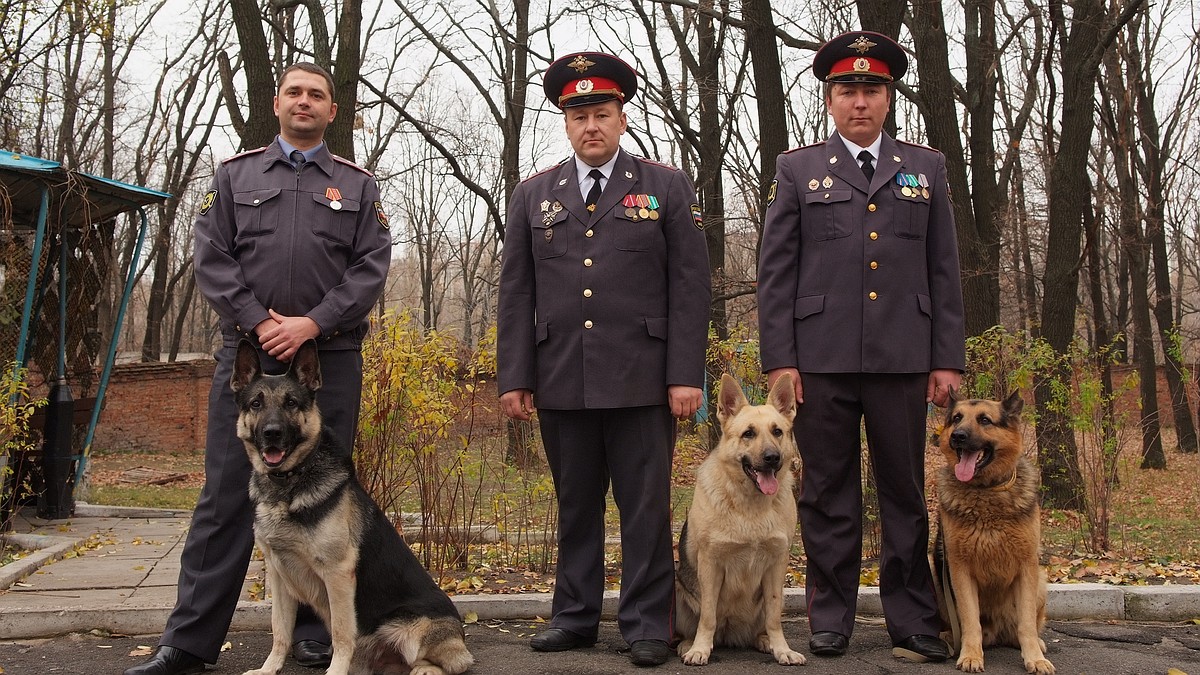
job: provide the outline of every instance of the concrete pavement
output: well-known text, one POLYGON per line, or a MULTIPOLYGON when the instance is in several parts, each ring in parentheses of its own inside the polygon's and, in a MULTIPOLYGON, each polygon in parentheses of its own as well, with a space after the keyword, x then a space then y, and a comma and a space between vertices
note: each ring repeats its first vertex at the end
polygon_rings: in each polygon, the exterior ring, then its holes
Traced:
MULTIPOLYGON (((101 507, 79 503, 73 519, 53 521, 39 520, 28 511, 18 514, 13 539, 40 552, 0 569, 0 590, 0 611, 0 639, 37 638, 95 630, 120 635, 159 635, 174 604, 180 555, 191 512, 101 507)), ((1200 586, 1177 585, 1140 587, 1097 584, 1051 584, 1048 601, 1048 618, 1060 621, 1084 620, 1150 622, 1178 622, 1200 620, 1200 586)), ((473 612, 480 621, 550 617, 550 594, 533 593, 514 595, 460 595, 453 599, 464 616, 473 612)), ((238 604, 231 631, 270 631, 270 601, 243 599, 238 604)), ((882 615, 877 588, 861 589, 858 615, 868 618, 882 615)), ((264 573, 261 561, 252 561, 246 575, 243 598, 261 594, 264 573)), ((791 617, 803 616, 804 589, 787 589, 784 611, 791 617)), ((616 617, 616 593, 606 594, 606 619, 616 617)))

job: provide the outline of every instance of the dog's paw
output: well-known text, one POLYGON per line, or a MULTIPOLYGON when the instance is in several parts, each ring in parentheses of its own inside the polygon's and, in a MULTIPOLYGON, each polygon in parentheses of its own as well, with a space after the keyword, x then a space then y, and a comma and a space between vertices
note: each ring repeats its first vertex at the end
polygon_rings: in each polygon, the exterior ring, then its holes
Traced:
POLYGON ((956 666, 960 671, 972 673, 979 673, 984 672, 984 660, 982 656, 972 656, 963 654, 957 661, 956 666))
POLYGON ((242 675, 277 675, 280 669, 272 669, 261 668, 247 671, 242 675))
POLYGON ((1045 658, 1042 658, 1031 662, 1025 662, 1025 668, 1028 673, 1039 675, 1054 675, 1056 670, 1053 664, 1045 658))
POLYGON ((410 672, 410 675, 445 675, 445 671, 440 667, 433 665, 423 665, 414 667, 410 672))
POLYGON ((699 666, 708 665, 710 654, 709 650, 692 649, 683 654, 681 658, 684 664, 691 666, 699 666))
POLYGON ((788 649, 790 650, 780 651, 774 655, 778 664, 783 665, 804 665, 806 662, 806 657, 801 653, 788 649))

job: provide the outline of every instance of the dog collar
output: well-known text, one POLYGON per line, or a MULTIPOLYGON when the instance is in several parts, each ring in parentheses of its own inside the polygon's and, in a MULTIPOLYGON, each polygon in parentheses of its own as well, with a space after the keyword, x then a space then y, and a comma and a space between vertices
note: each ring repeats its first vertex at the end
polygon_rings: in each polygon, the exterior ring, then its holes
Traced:
POLYGON ((294 476, 301 474, 304 470, 301 468, 297 468, 286 472, 269 472, 265 474, 269 479, 276 483, 281 484, 285 483, 294 476))

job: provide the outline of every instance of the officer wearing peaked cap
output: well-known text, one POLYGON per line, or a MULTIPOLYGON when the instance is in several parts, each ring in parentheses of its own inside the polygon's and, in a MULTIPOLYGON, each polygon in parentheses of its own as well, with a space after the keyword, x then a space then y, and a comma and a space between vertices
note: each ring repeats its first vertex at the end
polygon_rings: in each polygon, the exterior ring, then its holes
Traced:
POLYGON ((905 74, 909 61, 900 46, 879 32, 855 31, 830 39, 814 56, 813 74, 824 83, 825 103, 837 129, 828 140, 780 154, 764 225, 758 275, 758 308, 762 365, 771 383, 787 371, 797 381, 798 413, 794 425, 804 465, 798 508, 807 560, 806 579, 812 653, 831 657, 845 653, 853 628, 861 559, 860 426, 865 419, 867 442, 878 487, 882 526, 880 596, 895 655, 918 660, 945 660, 949 650, 939 638, 937 607, 927 558, 928 518, 924 493, 924 428, 928 401, 944 407, 950 386, 958 387, 965 362, 963 311, 955 229, 948 193, 944 155, 932 149, 895 140, 882 131, 896 81, 905 74))
POLYGON ((618 143, 627 126, 624 104, 636 94, 637 73, 617 57, 597 52, 579 52, 557 59, 546 71, 544 85, 548 101, 562 110, 573 157, 518 184, 509 204, 499 290, 498 343, 498 384, 503 412, 515 420, 529 420, 535 404, 559 505, 559 552, 550 628, 530 640, 537 651, 562 651, 595 644, 604 590, 604 510, 610 481, 622 524, 622 565, 618 623, 635 665, 659 665, 669 658, 674 573, 670 521, 670 479, 676 419, 691 417, 701 404, 710 295, 707 250, 693 184, 681 170, 627 154, 618 143))

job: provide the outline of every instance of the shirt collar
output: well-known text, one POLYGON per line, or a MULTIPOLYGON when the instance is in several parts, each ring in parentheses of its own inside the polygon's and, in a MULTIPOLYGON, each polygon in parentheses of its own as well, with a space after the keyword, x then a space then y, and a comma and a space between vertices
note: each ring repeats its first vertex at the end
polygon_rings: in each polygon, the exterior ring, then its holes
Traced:
POLYGON ((878 166, 882 143, 882 134, 881 132, 870 146, 860 146, 852 142, 839 134, 840 137, 852 157, 857 160, 859 153, 863 150, 869 151, 875 159, 876 166, 878 166))
POLYGON ((604 177, 605 182, 609 179, 613 171, 619 155, 621 155, 619 149, 605 164, 595 167, 589 165, 584 162, 576 155, 574 158, 577 176, 577 182, 581 185, 592 169, 596 169, 600 170, 604 177))
MULTIPOLYGON (((283 137, 278 135, 276 137, 282 151, 284 158, 291 162, 290 156, 292 152, 298 150, 282 138, 283 137)), ((312 162, 314 158, 324 146, 324 141, 307 150, 300 151, 305 158, 305 162, 312 162)))

